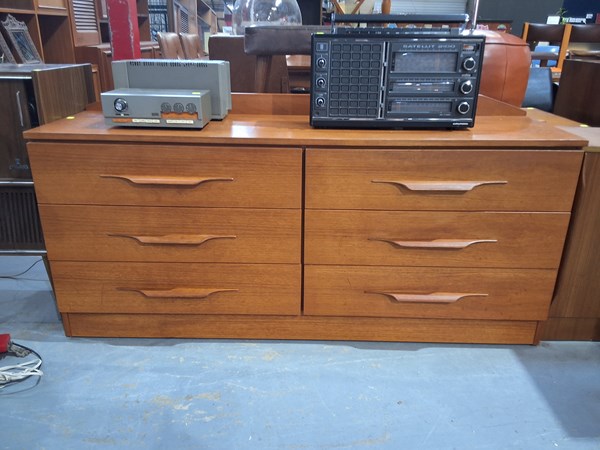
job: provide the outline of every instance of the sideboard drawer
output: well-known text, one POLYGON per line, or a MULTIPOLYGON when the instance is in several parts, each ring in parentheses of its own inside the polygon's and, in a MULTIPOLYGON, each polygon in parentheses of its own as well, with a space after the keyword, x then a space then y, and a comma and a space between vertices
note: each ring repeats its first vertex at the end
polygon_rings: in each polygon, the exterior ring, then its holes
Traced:
POLYGON ((58 304, 61 312, 204 314, 242 314, 295 315, 300 314, 301 271, 300 265, 226 264, 158 263, 94 263, 53 261, 52 272, 58 304))
POLYGON ((514 211, 570 211, 583 155, 577 152, 559 151, 429 150, 347 150, 306 149, 306 208, 311 209, 368 209, 391 210, 491 210, 514 211))
POLYGON ((308 315, 382 317, 529 320, 545 320, 554 285, 555 270, 517 269, 438 268, 335 266, 317 266, 307 265, 305 269, 304 312, 308 315))
POLYGON ((204 262, 270 263, 300 263, 301 247, 301 210, 290 209, 194 208, 112 206, 40 205, 39 209, 43 222, 49 257, 53 260, 92 261, 137 261, 204 262))
POLYGON ((120 145, 35 143, 28 143, 28 150, 35 179, 39 203, 66 204, 236 207, 278 208, 301 208, 302 174, 302 153, 300 148, 252 148, 151 145, 124 144, 120 145))
POLYGON ((384 265, 462 267, 557 268, 560 262, 565 234, 569 223, 569 213, 447 212, 307 210, 305 214, 305 263, 310 264, 384 265))

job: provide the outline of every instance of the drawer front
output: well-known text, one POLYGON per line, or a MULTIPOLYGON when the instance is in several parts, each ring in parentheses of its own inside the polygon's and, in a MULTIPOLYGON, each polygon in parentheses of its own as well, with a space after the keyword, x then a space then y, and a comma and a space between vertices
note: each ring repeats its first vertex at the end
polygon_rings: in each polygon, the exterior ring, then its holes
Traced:
POLYGON ((251 263, 300 263, 301 247, 301 210, 279 210, 231 208, 177 208, 161 207, 40 205, 40 211, 49 258, 53 260, 92 261, 153 261, 176 262, 228 262, 251 263))
POLYGON ((544 320, 551 300, 556 272, 551 270, 525 269, 464 269, 342 266, 317 266, 307 265, 305 269, 304 313, 308 315, 423 318, 490 319, 523 320, 544 320))
POLYGON ((306 207, 318 209, 440 210, 570 211, 582 159, 582 153, 563 151, 519 151, 417 150, 395 151, 373 150, 334 150, 308 149, 306 153, 306 207))
POLYGON ((30 143, 28 149, 37 190, 39 203, 70 204, 231 207, 301 208, 302 170, 302 158, 301 149, 231 148, 188 146, 137 145, 127 144, 121 145, 30 143))
POLYGON ((52 262, 51 267, 59 310, 63 313, 76 312, 105 313, 236 314, 295 315, 300 313, 301 296, 300 292, 301 272, 299 265, 265 265, 165 263, 110 263, 52 262))
POLYGON ((461 267, 549 268, 558 268, 570 215, 566 213, 501 213, 455 212, 349 211, 332 211, 308 210, 305 214, 305 261, 309 264, 385 265, 461 267))

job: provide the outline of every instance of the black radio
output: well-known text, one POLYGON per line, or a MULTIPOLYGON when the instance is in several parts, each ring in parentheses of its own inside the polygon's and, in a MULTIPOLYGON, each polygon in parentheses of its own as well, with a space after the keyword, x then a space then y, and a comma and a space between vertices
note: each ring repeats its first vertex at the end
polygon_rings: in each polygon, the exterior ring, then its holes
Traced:
POLYGON ((458 30, 396 29, 383 28, 363 29, 358 28, 327 34, 314 34, 312 38, 311 125, 315 127, 355 128, 466 128, 474 125, 485 38, 458 30))

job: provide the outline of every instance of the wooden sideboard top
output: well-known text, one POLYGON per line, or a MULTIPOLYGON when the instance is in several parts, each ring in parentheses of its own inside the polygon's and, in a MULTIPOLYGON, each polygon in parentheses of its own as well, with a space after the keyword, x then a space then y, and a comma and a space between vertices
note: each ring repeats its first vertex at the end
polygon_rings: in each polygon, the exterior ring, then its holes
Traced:
POLYGON ((62 119, 25 132, 26 140, 81 141, 143 143, 246 145, 294 146, 319 147, 416 148, 502 148, 579 149, 587 145, 587 140, 560 129, 544 121, 524 116, 485 116, 477 117, 475 128, 460 130, 407 130, 317 129, 310 127, 308 115, 229 114, 223 121, 212 120, 203 130, 162 129, 113 127, 106 126, 101 111, 85 111, 71 118, 62 119))

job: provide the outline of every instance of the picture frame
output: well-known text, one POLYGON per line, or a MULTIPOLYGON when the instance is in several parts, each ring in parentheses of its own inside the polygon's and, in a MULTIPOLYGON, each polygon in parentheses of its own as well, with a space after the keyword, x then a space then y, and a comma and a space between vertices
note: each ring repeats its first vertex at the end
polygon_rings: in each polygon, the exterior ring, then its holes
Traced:
POLYGON ((16 59, 20 60, 19 62, 24 64, 41 63, 42 60, 28 30, 27 25, 23 22, 17 20, 16 18, 9 14, 4 22, 3 20, 1 23, 16 54, 16 59))
POLYGON ((15 59, 14 58, 2 33, 0 33, 0 64, 5 63, 16 63, 15 59))

